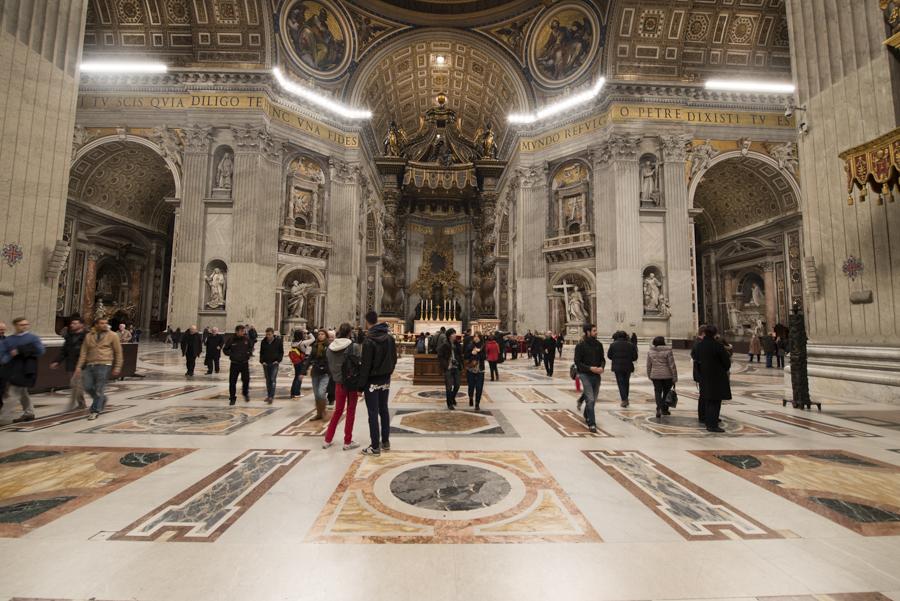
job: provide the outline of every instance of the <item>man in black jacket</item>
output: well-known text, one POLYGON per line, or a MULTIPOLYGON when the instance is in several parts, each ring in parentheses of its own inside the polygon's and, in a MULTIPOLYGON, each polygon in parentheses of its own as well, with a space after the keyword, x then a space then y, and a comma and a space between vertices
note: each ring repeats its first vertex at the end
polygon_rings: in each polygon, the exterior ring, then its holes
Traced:
POLYGON ((63 336, 64 342, 55 361, 49 365, 51 369, 58 369, 61 363, 70 375, 70 387, 71 391, 70 398, 70 409, 85 409, 86 405, 81 373, 75 375, 75 370, 86 333, 84 326, 80 318, 73 316, 63 336))
POLYGON ((585 421, 591 432, 597 433, 595 410, 595 405, 602 375, 606 364, 603 346, 597 338, 597 329, 594 324, 583 326, 584 337, 575 347, 574 361, 582 387, 582 395, 585 400, 584 413, 585 421))
POLYGON ((531 343, 531 354, 534 360, 534 366, 539 367, 543 359, 544 353, 544 338, 538 333, 534 333, 531 343))
POLYGON ((186 376, 193 377, 197 357, 202 353, 202 336, 197 330, 197 325, 192 325, 182 336, 180 343, 181 352, 186 361, 186 376))
POLYGON ((546 373, 548 377, 553 377, 554 365, 556 353, 556 341, 551 331, 548 331, 543 342, 543 351, 544 349, 543 361, 546 373))
POLYGON ((274 398, 276 389, 276 382, 279 365, 283 357, 283 343, 280 337, 275 336, 274 329, 270 327, 265 330, 265 335, 260 344, 259 360, 263 367, 266 383, 267 392, 266 403, 271 404, 274 398))
POLYGON ((707 431, 720 433, 725 431, 719 426, 719 420, 722 401, 732 399, 728 372, 731 364, 730 355, 721 342, 716 339, 717 327, 709 325, 705 329, 703 339, 696 345, 692 354, 697 362, 699 369, 699 378, 700 396, 703 400, 704 405, 705 423, 707 431))
POLYGON ((446 331, 446 336, 442 339, 437 348, 437 355, 439 368, 444 375, 445 383, 445 395, 446 405, 449 410, 454 410, 457 403, 456 397, 461 385, 461 373, 463 368, 462 347, 458 341, 455 329, 451 328, 446 331))
POLYGON ((205 342, 205 363, 207 367, 207 375, 212 374, 214 370, 218 374, 220 370, 220 363, 221 351, 224 344, 224 338, 219 332, 218 327, 213 327, 211 332, 205 342))
POLYGON ((617 331, 613 337, 613 342, 610 346, 608 353, 608 357, 611 361, 611 367, 615 375, 620 395, 621 407, 628 407, 629 403, 629 393, 631 372, 634 372, 634 363, 638 357, 637 347, 629 341, 627 333, 623 331, 617 331))
POLYGON ((223 351, 230 359, 229 384, 229 405, 234 405, 236 401, 236 385, 239 374, 242 381, 242 394, 245 402, 249 402, 249 383, 250 375, 249 371, 250 345, 243 325, 237 325, 233 337, 224 345, 223 351))
POLYGON ((365 317, 368 330, 363 344, 360 371, 360 380, 363 384, 364 396, 367 409, 371 443, 362 453, 366 455, 379 456, 382 450, 389 451, 390 417, 388 407, 388 401, 391 376, 394 370, 397 358, 395 342, 386 323, 378 323, 378 314, 371 309, 365 317))

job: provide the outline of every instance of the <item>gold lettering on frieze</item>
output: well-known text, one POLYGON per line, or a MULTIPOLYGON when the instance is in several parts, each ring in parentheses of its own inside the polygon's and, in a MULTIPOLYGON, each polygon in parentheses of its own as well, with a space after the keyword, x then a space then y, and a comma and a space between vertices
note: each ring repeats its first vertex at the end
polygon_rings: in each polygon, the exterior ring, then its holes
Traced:
POLYGON ((410 223, 409 226, 410 231, 418 233, 425 235, 430 235, 434 234, 434 229, 431 227, 416 223, 410 223))
POLYGON ((173 109, 208 109, 262 110, 271 118, 279 120, 291 127, 332 143, 351 148, 359 147, 359 134, 343 132, 318 121, 307 118, 272 102, 264 94, 171 94, 150 96, 86 94, 78 96, 78 110, 148 109, 166 110, 173 109))
POLYGON ((443 234, 449 236, 459 234, 465 232, 466 228, 466 224, 458 224, 460 225, 451 226, 443 228, 443 234))

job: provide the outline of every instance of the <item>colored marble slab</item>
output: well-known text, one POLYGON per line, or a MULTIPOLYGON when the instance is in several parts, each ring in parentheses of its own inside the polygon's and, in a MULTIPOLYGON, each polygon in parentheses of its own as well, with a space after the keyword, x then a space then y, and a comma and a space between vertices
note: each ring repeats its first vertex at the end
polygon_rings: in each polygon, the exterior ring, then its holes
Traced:
POLYGON ((650 411, 634 409, 622 409, 610 411, 614 416, 643 430, 660 436, 681 437, 697 437, 720 436, 732 437, 743 436, 779 436, 776 432, 757 426, 737 421, 724 415, 720 425, 726 432, 716 433, 708 432, 703 424, 698 421, 694 413, 675 411, 671 415, 656 419, 654 411, 650 411))
MULTIPOLYGON (((614 384, 612 388, 608 388, 601 384, 601 388, 597 399, 597 403, 609 403, 620 404, 620 398, 614 384)), ((631 390, 629 396, 629 402, 632 404, 655 404, 655 398, 650 394, 636 390, 631 390)), ((576 400, 581 396, 581 392, 574 389, 574 385, 559 387, 558 388, 569 395, 572 399, 576 400)))
POLYGON ((44 525, 160 468, 189 453, 193 449, 41 446, 25 446, 0 454, 0 537, 21 537, 36 528, 44 525))
POLYGON ((163 400, 215 387, 211 385, 189 385, 144 394, 132 397, 128 397, 128 400, 163 400))
POLYGON ((173 542, 213 542, 227 530, 308 452, 304 450, 273 450, 256 449, 247 451, 176 496, 113 535, 110 539, 139 541, 158 540, 173 542))
POLYGON ((780 538, 780 535, 693 483, 639 451, 600 451, 582 451, 593 461, 686 539, 692 541, 702 540, 780 538))
POLYGON ((756 597, 757 601, 891 601, 890 597, 878 592, 861 592, 859 593, 844 593, 828 594, 806 595, 780 596, 770 596, 756 597))
MULTIPOLYGON (((206 400, 229 401, 229 394, 227 388, 223 388, 211 395, 192 400, 206 400)), ((250 397, 253 400, 263 400, 266 395, 266 390, 264 386, 255 386, 251 384, 250 397)), ((282 388, 276 388, 276 393, 274 398, 277 400, 290 400, 290 387, 284 387, 282 388)), ((305 386, 304 390, 307 394, 311 391, 305 386)), ((243 401, 239 391, 238 393, 238 400, 243 401)), ((298 398, 305 396, 303 393, 298 398)))
MULTIPOLYGON (((684 387, 676 389, 680 400, 685 399, 690 399, 691 401, 695 401, 699 400, 699 393, 694 389, 686 389, 684 387)), ((733 399, 722 401, 723 406, 730 405, 746 405, 746 403, 745 403, 733 399)), ((781 405, 780 399, 777 404, 781 405)))
POLYGON ((743 413, 783 423, 813 431, 822 434, 835 437, 879 437, 879 435, 839 426, 815 420, 801 416, 770 410, 739 410, 743 413))
POLYGON ((226 435, 278 410, 278 407, 259 407, 237 405, 222 407, 180 406, 169 407, 127 418, 119 421, 82 430, 81 433, 142 434, 226 435))
POLYGON ((602 542, 598 535, 533 453, 514 451, 412 451, 383 453, 380 457, 359 457, 351 466, 313 526, 307 538, 310 542, 341 543, 413 543, 426 544, 556 542, 602 542))
POLYGON ((691 451, 696 455, 745 479, 865 536, 900 535, 900 467, 841 450, 722 451, 691 451))
POLYGON ((425 410, 413 409, 398 409, 391 411, 391 433, 400 436, 434 436, 451 437, 462 436, 519 437, 500 410, 483 410, 479 412, 462 410, 429 409, 425 410))
POLYGON ((531 387, 525 388, 507 388, 506 390, 509 392, 522 403, 531 404, 557 404, 557 401, 548 396, 537 388, 531 387))
MULTIPOLYGON (((446 394, 444 388, 432 387, 404 387, 398 389, 396 395, 390 399, 392 404, 425 404, 441 406, 446 406, 446 394)), ((467 394, 461 389, 457 395, 456 399, 467 399, 467 394)), ((483 397, 482 402, 488 400, 483 397)))
POLYGON ((849 410, 847 411, 841 411, 831 412, 830 415, 843 419, 866 425, 875 426, 896 430, 900 430, 900 410, 874 410, 870 411, 862 410, 849 410))
POLYGON ((565 438, 599 438, 612 437, 612 435, 604 431, 599 429, 596 433, 590 432, 583 418, 577 413, 570 409, 533 409, 534 412, 555 431, 565 438))
MULTIPOLYGON (((316 414, 316 410, 311 410, 302 416, 275 433, 274 436, 324 436, 326 430, 333 411, 327 409, 323 420, 311 420, 316 414)), ((360 407, 356 409, 360 412, 360 407)))
MULTIPOLYGON (((63 424, 85 419, 90 413, 89 408, 77 409, 40 417, 30 422, 13 423, 2 427, 0 427, 0 431, 23 432, 30 432, 44 429, 63 424)), ((136 405, 120 405, 108 404, 104 409, 103 414, 114 412, 134 407, 136 405)))

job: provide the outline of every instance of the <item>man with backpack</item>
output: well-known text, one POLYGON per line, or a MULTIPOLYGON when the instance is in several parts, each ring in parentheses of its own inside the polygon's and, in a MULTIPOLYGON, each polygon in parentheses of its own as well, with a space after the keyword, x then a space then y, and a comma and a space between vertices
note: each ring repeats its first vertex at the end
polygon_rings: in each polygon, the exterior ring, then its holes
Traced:
POLYGON ((362 364, 362 350, 360 344, 352 341, 352 326, 347 322, 340 324, 335 339, 329 344, 326 354, 331 378, 335 385, 335 408, 325 434, 323 449, 331 448, 337 427, 346 406, 343 450, 350 450, 360 447, 352 438, 362 364))
POLYGON ((366 455, 380 456, 382 450, 389 451, 390 416, 388 409, 388 401, 391 376, 395 368, 397 356, 395 342, 386 323, 378 323, 378 314, 371 309, 364 317, 368 328, 362 351, 362 357, 359 380, 360 386, 363 390, 367 408, 371 445, 361 452, 366 455))

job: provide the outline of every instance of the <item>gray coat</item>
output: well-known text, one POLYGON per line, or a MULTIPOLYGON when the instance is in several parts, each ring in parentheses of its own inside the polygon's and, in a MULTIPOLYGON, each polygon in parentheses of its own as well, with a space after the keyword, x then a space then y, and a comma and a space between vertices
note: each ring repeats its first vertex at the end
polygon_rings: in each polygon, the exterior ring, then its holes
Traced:
POLYGON ((647 375, 649 379, 671 379, 677 382, 677 370, 672 349, 664 345, 662 346, 651 346, 648 352, 647 359, 647 375))
POLYGON ((345 353, 351 344, 351 340, 346 338, 338 338, 331 342, 326 351, 326 357, 328 364, 330 376, 335 383, 342 383, 342 367, 345 353))

